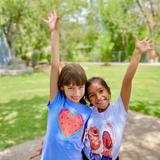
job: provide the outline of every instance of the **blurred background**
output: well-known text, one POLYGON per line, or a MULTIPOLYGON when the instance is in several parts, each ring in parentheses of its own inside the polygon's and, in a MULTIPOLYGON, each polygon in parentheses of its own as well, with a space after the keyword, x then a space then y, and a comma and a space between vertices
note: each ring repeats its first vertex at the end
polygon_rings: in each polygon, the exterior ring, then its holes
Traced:
POLYGON ((134 46, 133 36, 136 35, 140 38, 149 37, 153 42, 153 50, 141 59, 143 61, 158 62, 160 55, 160 9, 160 0, 81 0, 77 1, 73 0, 36 0, 32 1, 28 0, 4 0, 0 2, 0 58, 0 64, 8 64, 16 62, 15 58, 20 57, 27 65, 31 65, 33 67, 38 63, 50 62, 50 35, 48 28, 43 19, 47 18, 48 12, 55 9, 61 17, 61 60, 66 61, 96 61, 105 62, 109 61, 116 62, 122 62, 127 61, 130 59, 134 46))
MULTIPOLYGON (((47 25, 44 21, 47 17, 49 11, 56 10, 57 14, 61 17, 60 26, 60 58, 63 65, 69 62, 78 62, 83 66, 87 74, 88 78, 92 76, 102 76, 112 88, 112 99, 115 99, 119 94, 122 79, 131 56, 134 49, 134 35, 136 35, 141 39, 147 37, 151 39, 153 43, 153 49, 149 52, 143 55, 141 62, 134 80, 134 84, 133 93, 130 105, 130 109, 152 116, 156 122, 151 124, 156 124, 156 135, 151 136, 156 138, 159 134, 160 124, 159 120, 160 114, 160 95, 159 91, 160 85, 160 27, 160 0, 65 0, 1 0, 0 3, 0 152, 6 149, 31 140, 43 137, 46 129, 47 109, 47 103, 49 95, 49 71, 51 54, 50 49, 50 32, 47 25)), ((149 128, 145 128, 145 133, 141 135, 143 139, 149 128)), ((148 153, 155 153, 155 149, 150 148, 150 152, 147 150, 148 153)), ((134 128, 130 135, 137 129, 134 128)), ((138 123, 134 121, 132 125, 138 123)))

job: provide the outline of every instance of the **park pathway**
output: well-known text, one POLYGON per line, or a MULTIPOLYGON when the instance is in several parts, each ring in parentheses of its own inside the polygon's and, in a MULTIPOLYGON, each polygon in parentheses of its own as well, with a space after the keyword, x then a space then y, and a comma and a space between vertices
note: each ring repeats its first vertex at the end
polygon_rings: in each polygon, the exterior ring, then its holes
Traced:
MULTIPOLYGON (((160 160, 160 118, 157 118, 132 111, 129 111, 129 117, 123 140, 123 144, 121 148, 120 155, 120 160, 160 160)), ((0 151, 0 160, 27 160, 27 158, 33 151, 38 145, 40 145, 43 138, 39 138, 39 139, 33 141, 29 141, 23 144, 7 149, 3 151, 0 151)), ((39 158, 36 159, 39 160, 39 158)))

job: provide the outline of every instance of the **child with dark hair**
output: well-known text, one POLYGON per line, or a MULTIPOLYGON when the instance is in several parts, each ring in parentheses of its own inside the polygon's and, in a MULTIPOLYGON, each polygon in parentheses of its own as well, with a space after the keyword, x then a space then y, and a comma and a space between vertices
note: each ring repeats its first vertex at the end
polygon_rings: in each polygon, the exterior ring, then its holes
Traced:
POLYGON ((94 77, 88 80, 86 84, 86 89, 85 93, 88 100, 93 107, 91 116, 88 122, 87 127, 85 139, 85 146, 83 151, 89 160, 115 160, 117 157, 120 149, 122 138, 124 131, 128 114, 128 107, 130 99, 132 86, 132 81, 136 72, 137 68, 143 52, 145 52, 151 49, 151 41, 146 39, 141 41, 135 36, 135 49, 129 65, 125 75, 123 79, 122 85, 119 97, 115 103, 110 103, 111 93, 110 88, 107 84, 102 78, 98 77, 94 77))
POLYGON ((82 140, 85 127, 91 113, 91 109, 86 105, 84 100, 85 86, 87 79, 84 69, 78 64, 68 64, 62 68, 61 72, 59 74, 59 46, 58 48, 59 42, 59 18, 56 14, 51 12, 48 17, 47 23, 51 32, 51 46, 52 52, 51 61, 50 84, 50 97, 48 105, 48 116, 47 129, 44 143, 43 147, 41 160, 82 160, 82 156, 81 152, 84 145, 83 144, 82 140))

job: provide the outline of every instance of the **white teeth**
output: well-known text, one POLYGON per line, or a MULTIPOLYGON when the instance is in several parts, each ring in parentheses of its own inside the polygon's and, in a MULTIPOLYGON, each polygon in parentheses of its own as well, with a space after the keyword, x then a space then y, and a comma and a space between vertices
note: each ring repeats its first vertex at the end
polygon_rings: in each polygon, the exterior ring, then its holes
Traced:
POLYGON ((71 97, 75 100, 79 100, 79 97, 71 97))
POLYGON ((100 102, 99 100, 97 104, 101 104, 105 101, 104 100, 100 100, 100 102))

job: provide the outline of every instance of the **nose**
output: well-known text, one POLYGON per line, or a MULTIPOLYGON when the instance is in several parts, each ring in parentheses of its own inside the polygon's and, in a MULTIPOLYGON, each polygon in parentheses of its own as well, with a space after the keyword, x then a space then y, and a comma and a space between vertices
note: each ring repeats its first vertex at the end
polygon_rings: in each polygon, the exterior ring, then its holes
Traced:
POLYGON ((80 94, 80 93, 79 89, 75 89, 74 94, 75 92, 75 96, 79 96, 80 94))
POLYGON ((101 99, 101 95, 97 93, 96 96, 97 100, 100 100, 101 99))

